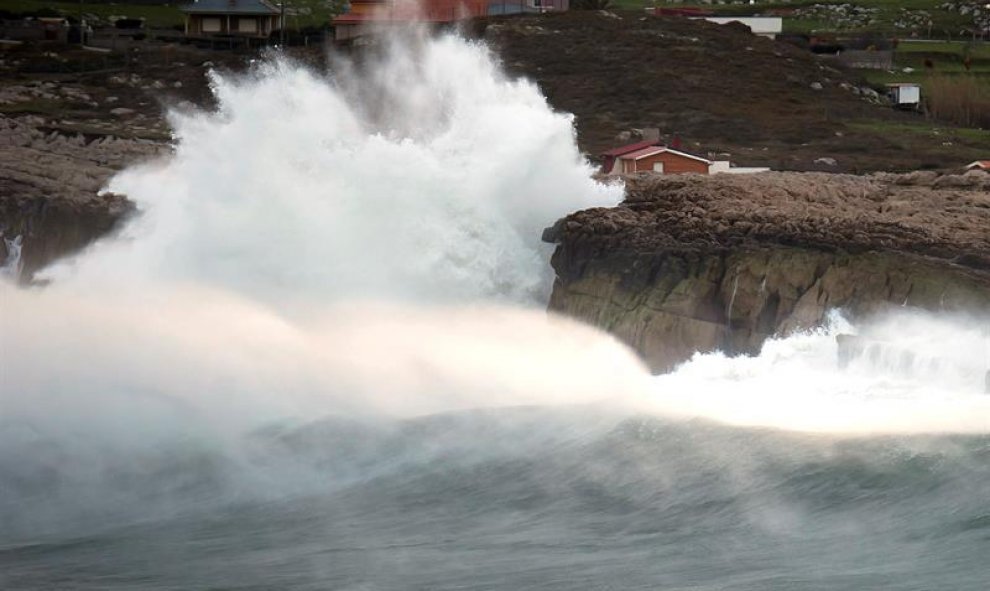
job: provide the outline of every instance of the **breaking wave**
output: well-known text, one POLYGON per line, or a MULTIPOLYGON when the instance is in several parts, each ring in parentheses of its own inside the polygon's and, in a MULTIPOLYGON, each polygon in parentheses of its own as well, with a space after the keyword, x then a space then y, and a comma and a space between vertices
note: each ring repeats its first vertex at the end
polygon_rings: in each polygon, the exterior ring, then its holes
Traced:
POLYGON ((552 111, 534 84, 505 77, 488 48, 451 36, 413 36, 366 63, 337 62, 325 76, 277 58, 242 76, 214 74, 215 112, 172 112, 175 154, 117 175, 108 189, 129 195, 141 212, 121 234, 46 272, 52 283, 43 289, 0 286, 0 386, 0 584, 55 587, 51 567, 76 573, 79 587, 141 586, 148 576, 179 588, 261 581, 282 587, 330 584, 358 588, 531 586, 553 572, 565 589, 621 580, 628 586, 734 584, 740 587, 863 588, 894 580, 879 560, 867 567, 846 540, 859 535, 859 549, 902 557, 894 587, 925 579, 965 588, 979 576, 972 567, 948 573, 939 559, 982 561, 986 548, 985 491, 990 408, 981 388, 986 336, 978 324, 915 313, 852 327, 838 318, 827 329, 772 341, 751 359, 700 354, 667 376, 650 377, 630 350, 597 331, 543 311, 552 278, 539 231, 571 210, 618 202, 622 188, 597 185, 575 144, 572 117, 552 111), (946 540, 945 552, 920 557, 910 538, 927 535, 946 540), (836 336, 856 332, 863 338, 854 353, 840 356, 836 336), (92 552, 118 556, 102 579, 92 552), (329 543, 336 558, 298 557, 329 543), (823 551, 834 559, 839 579, 821 571, 823 551))

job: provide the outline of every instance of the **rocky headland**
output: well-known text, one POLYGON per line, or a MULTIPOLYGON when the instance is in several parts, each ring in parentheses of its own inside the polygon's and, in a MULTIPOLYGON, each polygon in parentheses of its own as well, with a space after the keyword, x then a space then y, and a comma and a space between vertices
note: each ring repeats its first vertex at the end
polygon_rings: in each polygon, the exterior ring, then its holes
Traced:
MULTIPOLYGON (((134 207, 123 196, 99 192, 111 175, 129 163, 153 157, 166 149, 162 143, 139 139, 126 139, 109 136, 88 137, 83 134, 46 129, 44 119, 32 116, 15 118, 0 116, 0 233, 9 240, 19 235, 23 241, 21 278, 28 281, 36 271, 60 257, 76 252, 97 238, 111 232, 134 207)), ((5 243, 0 240, 0 262, 8 257, 5 243)))
MULTIPOLYGON (((5 49, 0 56, 0 232, 8 241, 20 235, 23 242, 20 279, 29 282, 35 272, 59 258, 76 252, 98 238, 112 232, 134 207, 124 196, 100 193, 114 173, 132 164, 151 160, 170 151, 171 133, 164 114, 167 107, 188 104, 210 104, 205 73, 214 65, 203 54, 180 48, 168 51, 168 62, 162 59, 164 49, 151 56, 135 57, 136 62, 123 65, 111 60, 122 56, 83 51, 76 48, 26 45, 5 49)), ((0 240, 0 264, 8 257, 5 241, 0 240)))
POLYGON ((551 261, 557 275, 549 308, 609 331, 638 351, 654 371, 664 371, 698 351, 757 352, 766 338, 821 324, 831 309, 841 309, 852 318, 898 305, 935 310, 986 310, 990 305, 990 175, 979 171, 957 176, 923 172, 901 175, 852 176, 817 173, 768 173, 755 175, 667 176, 648 174, 626 177, 627 199, 617 207, 586 210, 569 215, 544 232, 544 240, 558 244, 551 261))

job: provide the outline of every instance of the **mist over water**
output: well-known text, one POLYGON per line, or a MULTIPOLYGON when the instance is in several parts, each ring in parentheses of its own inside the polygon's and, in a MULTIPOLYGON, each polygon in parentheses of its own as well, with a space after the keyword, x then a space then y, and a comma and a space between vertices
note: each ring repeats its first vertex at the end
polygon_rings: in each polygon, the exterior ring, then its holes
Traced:
POLYGON ((984 316, 936 316, 924 312, 904 310, 875 318, 859 326, 852 326, 836 312, 822 329, 766 342, 759 356, 728 358, 721 353, 699 354, 672 373, 657 378, 653 386, 664 393, 660 402, 686 412, 741 425, 767 425, 806 431, 851 433, 900 432, 990 432, 990 397, 985 392, 985 375, 990 364, 990 321, 984 316), (853 352, 847 363, 842 363, 837 338, 841 335, 857 335, 864 346, 853 352))
POLYGON ((216 112, 172 112, 175 154, 122 172, 107 187, 134 200, 140 212, 118 236, 50 269, 45 289, 0 285, 0 588, 52 587, 63 572, 80 588, 141 586, 152 579, 169 588, 255 584, 319 588, 577 588, 621 580, 634 585, 826 588, 904 587, 924 579, 947 588, 974 589, 990 538, 983 494, 990 486, 990 399, 982 394, 988 344, 983 322, 907 313, 852 327, 839 318, 820 331, 772 341, 753 359, 700 354, 667 376, 650 377, 632 352, 605 334, 543 311, 553 276, 540 230, 572 210, 618 203, 622 188, 600 186, 577 149, 571 116, 553 111, 533 83, 506 78, 487 47, 450 36, 411 35, 364 64, 338 59, 328 75, 275 59, 242 76, 214 75, 216 112), (840 368, 835 335, 855 332, 877 344, 840 368), (921 553, 917 537, 939 536, 939 552, 921 553), (822 573, 821 556, 837 566, 822 573))

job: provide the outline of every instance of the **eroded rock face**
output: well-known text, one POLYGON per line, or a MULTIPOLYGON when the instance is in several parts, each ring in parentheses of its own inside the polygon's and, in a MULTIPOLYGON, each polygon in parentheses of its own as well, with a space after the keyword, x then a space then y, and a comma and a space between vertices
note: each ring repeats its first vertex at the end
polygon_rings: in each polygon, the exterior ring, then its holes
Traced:
MULTIPOLYGON (((17 118, 0 116, 0 229, 6 237, 23 236, 22 278, 29 279, 34 272, 57 258, 77 251, 96 238, 110 232, 133 208, 123 196, 99 193, 111 175, 128 164, 154 158, 168 150, 164 144, 147 140, 118 138, 107 136, 87 137, 80 134, 68 135, 46 129, 44 118, 29 116, 17 118)), ((7 257, 6 249, 0 241, 0 262, 7 257)))
POLYGON ((927 174, 860 177, 820 174, 774 173, 764 175, 667 177, 650 175, 627 178, 627 200, 617 208, 580 211, 559 221, 544 237, 559 244, 552 260, 557 276, 549 308, 586 321, 611 332, 635 348, 655 371, 664 371, 697 351, 757 352, 765 338, 820 324, 831 309, 839 308, 854 317, 897 305, 949 310, 988 309, 990 297, 990 175, 939 176, 927 174))

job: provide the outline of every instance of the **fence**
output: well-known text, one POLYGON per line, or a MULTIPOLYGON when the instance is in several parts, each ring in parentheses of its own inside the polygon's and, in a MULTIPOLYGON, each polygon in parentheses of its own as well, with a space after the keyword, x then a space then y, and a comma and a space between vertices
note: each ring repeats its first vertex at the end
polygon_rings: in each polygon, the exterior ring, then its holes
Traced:
POLYGON ((861 50, 844 50, 837 56, 837 60, 843 65, 849 68, 860 69, 867 69, 888 70, 893 68, 894 62, 894 52, 889 50, 879 50, 875 51, 861 50))

